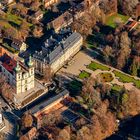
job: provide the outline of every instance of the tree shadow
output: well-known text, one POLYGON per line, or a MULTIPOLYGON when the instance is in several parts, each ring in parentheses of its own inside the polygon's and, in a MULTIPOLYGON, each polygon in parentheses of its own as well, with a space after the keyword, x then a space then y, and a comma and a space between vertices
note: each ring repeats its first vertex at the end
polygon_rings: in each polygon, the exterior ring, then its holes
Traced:
POLYGON ((15 124, 17 120, 17 119, 11 112, 3 111, 4 118, 7 120, 8 120, 8 122, 12 123, 10 124, 15 124))
POLYGON ((120 122, 119 128, 117 132, 114 133, 114 134, 104 140, 127 140, 128 138, 128 137, 132 139, 140 139, 140 115, 135 115, 137 116, 131 117, 120 122))
POLYGON ((102 25, 101 27, 100 25, 100 32, 105 35, 109 35, 107 34, 112 33, 115 31, 114 28, 111 27, 106 25, 102 25))
POLYGON ((85 54, 86 54, 92 58, 95 59, 100 60, 98 61, 104 62, 104 56, 103 56, 101 51, 96 49, 92 50, 93 49, 86 49, 84 50, 83 50, 85 54))
POLYGON ((21 26, 11 21, 9 21, 9 24, 15 28, 19 28, 21 26))

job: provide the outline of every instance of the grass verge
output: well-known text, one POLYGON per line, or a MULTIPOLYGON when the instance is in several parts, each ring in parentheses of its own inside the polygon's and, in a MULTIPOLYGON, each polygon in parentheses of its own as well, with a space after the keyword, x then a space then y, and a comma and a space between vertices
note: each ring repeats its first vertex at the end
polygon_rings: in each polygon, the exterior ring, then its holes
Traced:
POLYGON ((89 78, 90 77, 90 73, 86 72, 87 71, 82 71, 79 75, 78 77, 81 79, 89 78))
POLYGON ((132 83, 138 88, 140 88, 140 80, 135 79, 135 78, 125 74, 115 70, 112 72, 114 73, 116 77, 118 77, 121 82, 126 83, 132 83))
POLYGON ((93 70, 94 71, 98 69, 105 71, 109 71, 110 69, 110 68, 102 64, 96 62, 92 62, 86 67, 89 69, 93 70))

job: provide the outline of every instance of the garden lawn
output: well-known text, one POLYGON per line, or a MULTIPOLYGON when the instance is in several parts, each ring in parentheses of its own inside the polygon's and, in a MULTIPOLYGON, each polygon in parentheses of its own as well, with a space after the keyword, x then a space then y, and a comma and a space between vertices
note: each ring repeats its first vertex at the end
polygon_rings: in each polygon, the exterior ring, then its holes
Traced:
POLYGON ((109 71, 110 69, 110 68, 102 64, 96 62, 92 62, 86 67, 89 69, 93 70, 94 71, 98 69, 102 70, 103 71, 109 71))
POLYGON ((109 27, 115 28, 116 26, 115 19, 120 18, 123 24, 124 23, 129 19, 129 16, 127 16, 119 14, 114 14, 116 15, 112 15, 108 17, 107 17, 106 21, 106 25, 111 26, 109 27))
MULTIPOLYGON (((20 25, 24 19, 20 17, 10 13, 9 11, 6 15, 6 20, 14 23, 15 24, 20 25)), ((27 23, 30 28, 33 24, 27 22, 27 23)))
POLYGON ((113 79, 113 77, 111 73, 105 72, 107 73, 100 73, 99 75, 101 78, 103 82, 111 82, 113 79))
POLYGON ((86 72, 87 71, 82 71, 79 75, 78 77, 81 79, 89 78, 90 77, 90 73, 86 72))
POLYGON ((19 17, 10 13, 7 13, 7 17, 6 15, 7 20, 13 22, 18 25, 20 25, 22 21, 22 18, 19 17))
POLYGON ((119 92, 123 89, 123 87, 116 84, 114 84, 111 88, 111 90, 119 92))
POLYGON ((136 79, 130 76, 115 70, 112 72, 114 73, 116 77, 118 77, 121 82, 126 83, 134 83, 134 85, 138 88, 140 88, 140 80, 136 80, 136 79))

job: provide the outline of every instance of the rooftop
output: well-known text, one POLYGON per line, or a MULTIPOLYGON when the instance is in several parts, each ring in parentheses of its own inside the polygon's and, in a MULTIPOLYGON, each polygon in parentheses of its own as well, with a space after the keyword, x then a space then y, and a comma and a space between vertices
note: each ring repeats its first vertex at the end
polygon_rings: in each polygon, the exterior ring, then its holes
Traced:
POLYGON ((0 61, 3 67, 12 74, 13 74, 15 67, 17 67, 17 62, 20 62, 18 63, 20 67, 23 72, 27 72, 28 71, 28 67, 24 64, 26 63, 21 62, 21 59, 16 58, 12 57, 14 58, 11 57, 6 53, 4 54, 0 57, 0 61))
POLYGON ((82 37, 79 33, 75 32, 67 31, 69 32, 62 32, 64 31, 60 32, 60 33, 56 35, 56 34, 52 37, 44 42, 44 46, 43 44, 42 49, 40 52, 35 52, 35 54, 33 56, 34 58, 44 62, 45 63, 51 64, 63 54, 67 49, 71 47, 82 37))
POLYGON ((4 54, 0 59, 1 63, 2 61, 2 66, 8 71, 12 74, 13 74, 13 71, 16 66, 17 62, 16 64, 16 60, 12 59, 11 57, 6 54, 4 54))
POLYGON ((34 114, 38 113, 37 112, 42 110, 46 108, 46 107, 50 107, 48 106, 50 105, 56 102, 56 101, 61 99, 61 98, 69 95, 69 93, 66 89, 64 90, 60 93, 57 95, 56 95, 53 97, 49 99, 48 100, 41 103, 31 109, 31 113, 34 114))

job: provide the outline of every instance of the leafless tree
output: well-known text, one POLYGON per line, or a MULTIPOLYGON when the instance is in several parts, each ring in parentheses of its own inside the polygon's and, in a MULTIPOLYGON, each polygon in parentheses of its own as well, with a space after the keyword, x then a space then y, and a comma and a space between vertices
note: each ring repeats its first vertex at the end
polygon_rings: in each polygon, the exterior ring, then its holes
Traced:
POLYGON ((51 82, 53 75, 53 74, 52 70, 50 66, 46 66, 43 71, 44 78, 45 82, 51 82))

